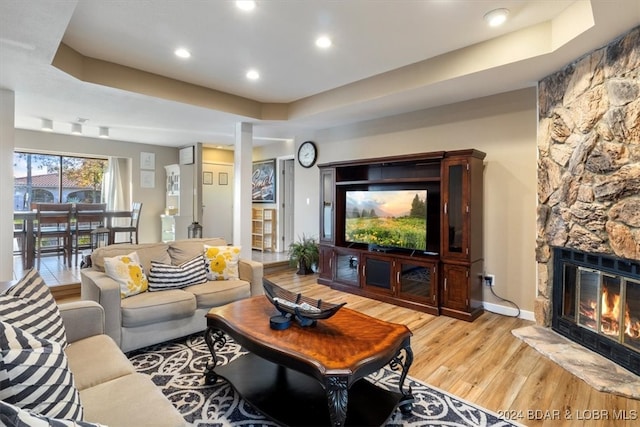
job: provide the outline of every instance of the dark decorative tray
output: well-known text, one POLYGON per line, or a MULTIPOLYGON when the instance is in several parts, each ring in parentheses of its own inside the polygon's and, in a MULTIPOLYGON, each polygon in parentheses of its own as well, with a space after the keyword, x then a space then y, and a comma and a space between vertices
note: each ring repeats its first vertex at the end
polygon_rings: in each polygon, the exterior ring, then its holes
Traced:
POLYGON ((263 286, 267 297, 272 304, 280 311, 283 316, 288 317, 295 316, 302 326, 308 326, 314 324, 316 320, 326 319, 334 315, 346 303, 336 304, 328 303, 321 300, 317 300, 306 297, 299 293, 297 294, 284 289, 275 284, 267 279, 263 279, 263 286))

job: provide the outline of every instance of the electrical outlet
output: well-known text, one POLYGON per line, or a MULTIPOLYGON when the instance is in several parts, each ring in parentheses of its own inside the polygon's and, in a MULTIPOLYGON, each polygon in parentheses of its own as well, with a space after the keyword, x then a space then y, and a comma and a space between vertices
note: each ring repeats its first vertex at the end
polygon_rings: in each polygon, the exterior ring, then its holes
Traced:
POLYGON ((491 287, 495 286, 495 275, 493 274, 485 274, 484 277, 484 281, 485 285, 491 287))

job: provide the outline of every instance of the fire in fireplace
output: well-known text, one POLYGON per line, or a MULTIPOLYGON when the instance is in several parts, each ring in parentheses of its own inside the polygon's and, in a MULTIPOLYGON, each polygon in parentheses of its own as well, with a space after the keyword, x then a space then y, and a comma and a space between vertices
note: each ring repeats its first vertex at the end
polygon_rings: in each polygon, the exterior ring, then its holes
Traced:
POLYGON ((590 254, 566 248, 555 248, 554 253, 553 307, 552 328, 561 334, 603 355, 635 373, 640 375, 640 263, 605 255, 590 254))

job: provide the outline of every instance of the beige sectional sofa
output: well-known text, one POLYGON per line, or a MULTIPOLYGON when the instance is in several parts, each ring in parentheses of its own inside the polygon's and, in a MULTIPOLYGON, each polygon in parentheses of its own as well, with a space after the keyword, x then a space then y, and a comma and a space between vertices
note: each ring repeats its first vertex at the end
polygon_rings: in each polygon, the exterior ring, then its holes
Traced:
POLYGON ((149 272, 153 261, 174 265, 179 265, 203 252, 204 245, 225 247, 227 243, 222 239, 214 239, 189 239, 167 243, 131 244, 117 244, 97 249, 91 254, 92 267, 81 271, 81 299, 98 302, 105 310, 105 331, 119 346, 125 352, 205 330, 206 326, 206 313, 213 307, 223 305, 233 301, 263 293, 262 281, 263 267, 261 263, 241 258, 238 263, 239 279, 211 281, 178 289, 166 290, 155 292, 145 292, 121 299, 119 284, 105 273, 105 258, 120 256, 136 252, 145 272, 149 272))
POLYGON ((84 420, 112 427, 180 427, 189 425, 180 414, 147 375, 136 373, 134 367, 112 339, 104 333, 104 309, 98 304, 91 301, 77 301, 58 305, 63 320, 69 346, 65 350, 70 370, 73 374, 76 387, 79 391, 84 411, 84 420))

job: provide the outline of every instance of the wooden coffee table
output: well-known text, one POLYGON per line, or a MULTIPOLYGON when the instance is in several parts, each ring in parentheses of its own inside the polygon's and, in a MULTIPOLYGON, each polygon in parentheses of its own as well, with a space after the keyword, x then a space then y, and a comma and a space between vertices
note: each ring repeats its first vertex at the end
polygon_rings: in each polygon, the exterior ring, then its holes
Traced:
POLYGON ((283 330, 270 329, 269 318, 279 313, 265 296, 256 296, 211 309, 207 316, 208 327, 205 333, 205 340, 212 354, 213 362, 207 368, 206 375, 208 383, 214 383, 220 377, 226 379, 249 403, 274 420, 287 425, 382 425, 398 406, 404 413, 411 412, 413 398, 410 387, 405 390, 404 382, 413 359, 410 343, 411 332, 406 326, 382 321, 345 307, 329 319, 319 320, 315 326, 302 327, 294 320, 290 328, 283 330), (398 392, 385 390, 362 378, 386 366, 401 371, 398 392), (225 345, 225 332, 250 353, 222 366, 217 366, 216 350, 225 345))

